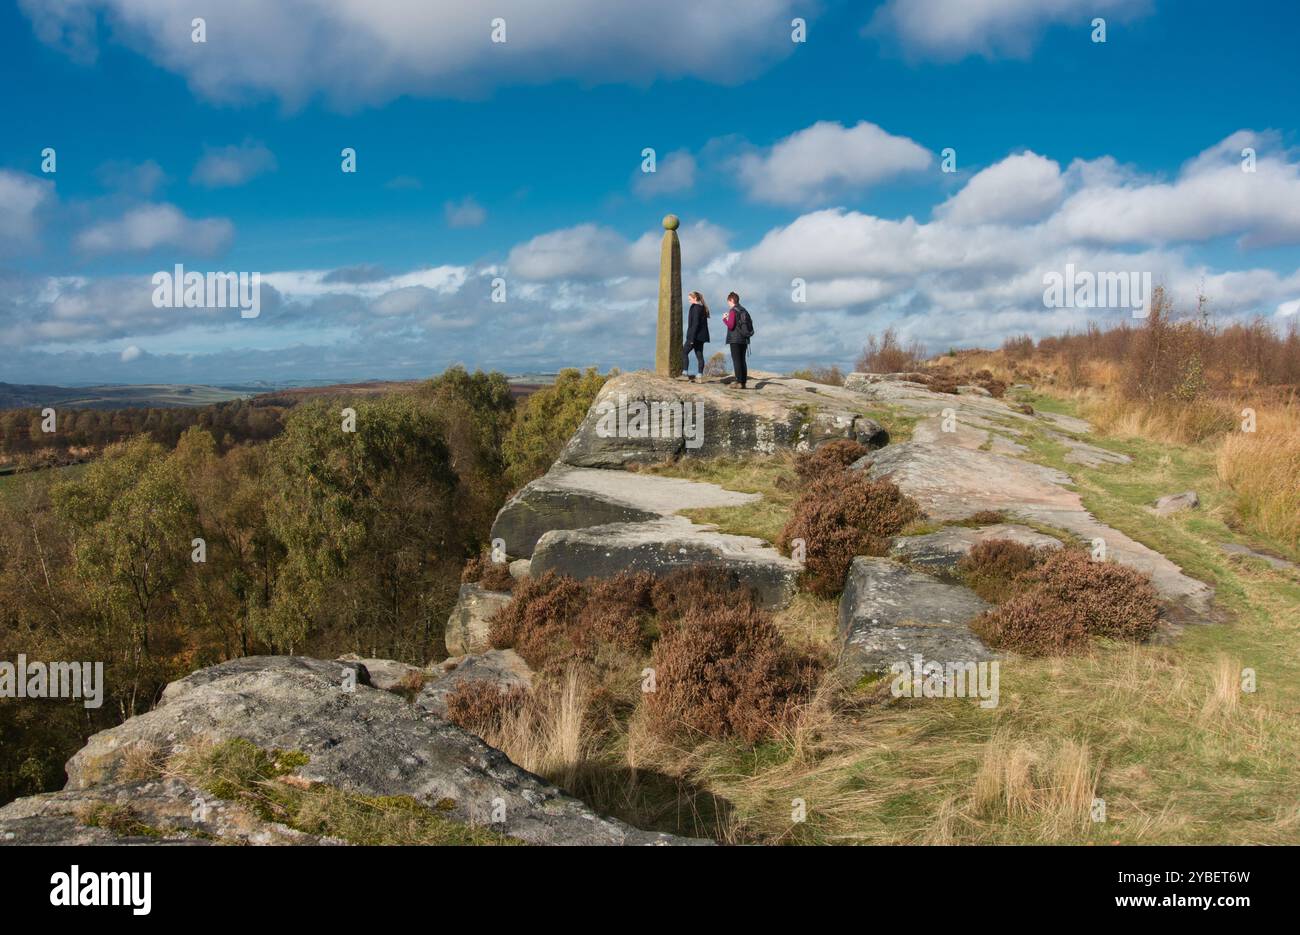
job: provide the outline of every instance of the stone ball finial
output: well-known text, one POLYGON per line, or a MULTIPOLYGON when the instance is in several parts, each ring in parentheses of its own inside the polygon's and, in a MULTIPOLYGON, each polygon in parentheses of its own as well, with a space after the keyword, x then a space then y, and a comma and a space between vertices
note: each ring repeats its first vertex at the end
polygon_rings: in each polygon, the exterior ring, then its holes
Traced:
POLYGON ((672 214, 668 214, 664 218, 662 223, 665 230, 673 231, 678 229, 680 222, 678 217, 672 214))

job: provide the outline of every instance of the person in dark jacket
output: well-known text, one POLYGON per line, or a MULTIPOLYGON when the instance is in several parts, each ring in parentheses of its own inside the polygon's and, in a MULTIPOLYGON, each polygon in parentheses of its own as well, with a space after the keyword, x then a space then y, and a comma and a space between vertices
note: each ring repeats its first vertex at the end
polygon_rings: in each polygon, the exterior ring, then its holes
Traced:
POLYGON ((748 376, 746 359, 750 338, 753 334, 752 321, 748 312, 740 303, 738 294, 732 291, 727 298, 729 310, 724 316, 723 320, 728 330, 726 342, 731 352, 736 383, 740 389, 745 390, 748 376))
POLYGON ((690 357, 692 350, 696 357, 699 372, 702 380, 705 366, 703 351, 704 344, 710 340, 708 326, 709 310, 706 302, 699 292, 691 292, 688 296, 691 302, 689 309, 683 354, 684 369, 688 380, 694 381, 694 377, 689 373, 690 357))

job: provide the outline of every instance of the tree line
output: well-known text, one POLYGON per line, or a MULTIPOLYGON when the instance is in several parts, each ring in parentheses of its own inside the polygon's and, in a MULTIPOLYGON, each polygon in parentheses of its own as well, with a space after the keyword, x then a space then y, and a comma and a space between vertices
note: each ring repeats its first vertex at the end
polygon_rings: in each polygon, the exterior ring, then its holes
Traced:
MULTIPOLYGON (((421 663, 443 657, 443 626, 456 599, 462 566, 484 549, 493 518, 511 490, 546 470, 605 380, 594 371, 570 371, 517 406, 505 376, 453 368, 408 390, 347 400, 315 399, 286 410, 271 441, 219 439, 224 423, 190 424, 169 444, 134 410, 129 416, 140 428, 82 468, 33 472, 6 479, 0 490, 0 658, 105 662, 105 702, 97 711, 73 701, 0 699, 0 801, 62 785, 62 764, 89 734, 149 708, 168 682, 199 668, 246 654, 289 653, 327 657, 350 651, 421 663)), ((224 405, 208 409, 254 414, 258 407, 224 405)))

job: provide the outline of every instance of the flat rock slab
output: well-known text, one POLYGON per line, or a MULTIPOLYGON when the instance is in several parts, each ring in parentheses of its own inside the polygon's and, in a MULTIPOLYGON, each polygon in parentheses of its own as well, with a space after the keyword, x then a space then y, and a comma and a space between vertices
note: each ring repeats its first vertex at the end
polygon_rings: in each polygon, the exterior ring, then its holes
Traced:
POLYGON ((618 523, 575 530, 558 530, 547 533, 539 540, 531 561, 532 574, 539 576, 549 571, 579 579, 612 577, 624 571, 648 571, 660 577, 681 568, 700 565, 723 566, 741 583, 754 588, 758 602, 768 607, 783 607, 790 599, 803 565, 786 557, 760 538, 719 533, 715 527, 696 524, 683 517, 673 516, 640 523, 618 523))
POLYGON ((449 658, 436 666, 431 677, 415 700, 415 705, 423 711, 445 718, 447 713, 446 697, 463 683, 480 682, 491 684, 502 690, 514 688, 531 689, 534 672, 513 649, 492 649, 485 652, 449 658))
POLYGON ((1255 550, 1245 546, 1231 543, 1225 543, 1220 545, 1221 550, 1227 554, 1254 559, 1265 562, 1277 570, 1295 572, 1300 572, 1300 566, 1286 559, 1255 550))
POLYGON ((737 506, 760 499, 760 495, 730 491, 714 484, 627 471, 579 468, 557 463, 546 475, 531 482, 514 495, 499 511, 491 531, 492 539, 502 539, 508 556, 529 557, 539 538, 547 532, 558 529, 574 529, 611 523, 647 520, 672 514, 685 509, 737 506))
POLYGON ((302 751, 311 759, 294 773, 299 777, 372 796, 409 796, 456 822, 486 821, 497 798, 505 803, 506 822, 498 826, 504 834, 535 844, 638 844, 689 843, 689 839, 639 831, 619 821, 604 817, 518 766, 473 735, 404 701, 400 696, 359 684, 351 691, 337 679, 342 663, 298 657, 269 656, 238 659, 202 670, 169 686, 157 708, 95 735, 67 762, 68 790, 84 790, 118 784, 123 778, 123 763, 132 747, 143 744, 166 755, 195 742, 242 738, 262 748, 302 751))
POLYGON ((923 662, 956 663, 977 662, 997 657, 969 628, 968 623, 990 606, 967 588, 944 582, 884 558, 856 557, 851 566, 839 607, 840 668, 852 679, 864 673, 884 671, 896 662, 911 666, 914 656, 920 655, 923 662))
POLYGON ((492 617, 512 599, 510 592, 491 591, 471 583, 462 583, 459 590, 458 600, 449 616, 445 629, 445 646, 451 657, 484 651, 491 647, 488 640, 492 617))
POLYGON ((958 562, 978 543, 993 540, 1010 540, 1032 548, 1054 549, 1061 547, 1061 541, 1026 526, 1017 524, 995 524, 976 528, 951 526, 932 533, 918 536, 896 537, 891 541, 891 555, 903 559, 910 565, 946 571, 954 570, 958 562))
POLYGON ((997 510, 1070 533, 1087 543, 1104 540, 1107 556, 1149 575, 1159 595, 1181 609, 1177 615, 1182 622, 1207 622, 1211 620, 1209 603, 1214 591, 1203 583, 1183 574, 1180 568, 1166 557, 1097 520, 1084 507, 1078 494, 1066 487, 1073 482, 1067 473, 1016 458, 985 451, 910 442, 885 448, 854 463, 853 468, 868 470, 873 478, 888 477, 906 493, 916 499, 931 519, 955 521, 980 510, 997 510))
POLYGON ((1077 464, 1088 467, 1099 467, 1106 464, 1130 464, 1133 460, 1127 455, 1105 449, 1057 432, 1048 432, 1047 437, 1068 449, 1063 459, 1066 463, 1077 464))

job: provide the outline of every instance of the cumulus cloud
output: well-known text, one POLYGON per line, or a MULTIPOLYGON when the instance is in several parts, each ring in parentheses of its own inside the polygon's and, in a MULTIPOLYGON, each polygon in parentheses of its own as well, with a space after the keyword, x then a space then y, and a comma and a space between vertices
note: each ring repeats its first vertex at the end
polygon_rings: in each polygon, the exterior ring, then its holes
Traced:
POLYGON ((796 205, 821 202, 838 193, 866 188, 902 174, 927 169, 932 161, 931 152, 910 139, 893 135, 872 123, 863 121, 852 127, 822 120, 779 141, 768 149, 742 154, 736 161, 740 179, 752 199, 773 204, 796 205))
POLYGON ((34 245, 39 228, 39 212, 54 200, 54 186, 51 182, 24 173, 0 169, 0 252, 27 249, 34 245))
POLYGON ((1108 167, 1106 178, 1084 186, 1066 200, 1055 221, 1071 238, 1109 243, 1201 241, 1223 236, 1240 235, 1246 245, 1300 242, 1300 163, 1290 161, 1275 134, 1239 131, 1189 161, 1173 181, 1144 178, 1132 173, 1119 173, 1108 167), (1241 150, 1248 148, 1256 150, 1254 170, 1249 172, 1241 150))
POLYGON ((295 107, 319 95, 342 107, 377 104, 401 95, 472 96, 505 84, 569 79, 644 83, 659 77, 692 77, 731 83, 792 52, 788 26, 796 0, 751 0, 743 4, 702 4, 694 0, 671 0, 623 5, 611 16, 607 0, 496 0, 489 9, 473 3, 411 3, 407 0, 305 0, 274 5, 257 0, 229 0, 205 12, 210 43, 220 35, 220 55, 190 41, 190 18, 155 0, 21 0, 38 37, 83 61, 93 60, 99 20, 108 21, 112 35, 166 69, 184 76, 196 93, 217 102, 272 95, 295 107), (492 42, 492 18, 505 20, 505 42, 492 42), (690 53, 664 40, 665 36, 689 37, 690 53))
POLYGON ((656 160, 656 171, 652 173, 643 172, 638 169, 634 178, 634 188, 639 197, 650 198, 662 195, 688 191, 694 187, 697 167, 695 158, 687 151, 680 150, 666 154, 661 160, 656 160))
MULTIPOLYGON (((1151 197, 1148 189, 1220 172, 1245 140, 1260 144, 1255 184, 1284 183, 1297 168, 1293 157, 1257 134, 1235 134, 1188 160, 1172 182, 1141 177, 1111 160, 1076 161, 1065 170, 1033 153, 1014 154, 976 174, 927 221, 834 208, 812 210, 770 229, 750 245, 733 245, 728 230, 702 219, 681 228, 684 289, 701 291, 718 308, 732 288, 741 294, 760 326, 753 366, 780 370, 814 361, 851 363, 867 334, 890 324, 933 349, 996 343, 1016 332, 1042 335, 1131 319, 1131 309, 1046 308, 1044 276, 1070 267, 1096 273, 1145 273, 1171 293, 1178 308, 1193 308, 1202 289, 1218 316, 1296 315, 1300 269, 1271 268, 1251 261, 1211 265, 1183 242, 1078 235, 1076 200, 1104 193, 1115 200, 1111 216, 1133 226, 1151 197), (801 279, 805 301, 795 301, 793 281, 801 279)), ((458 361, 516 372, 590 364, 642 367, 652 358, 661 228, 629 236, 611 227, 590 223, 540 233, 496 259, 470 264, 445 264, 392 273, 371 265, 264 273, 263 316, 251 325, 226 309, 155 309, 147 277, 0 278, 0 342, 25 349, 20 367, 67 367, 68 357, 42 357, 50 348, 95 349, 120 367, 120 348, 157 334, 203 333, 202 348, 236 343, 287 348, 274 359, 254 351, 206 351, 190 364, 166 355, 142 354, 134 368, 160 381, 182 364, 219 382, 292 373, 301 377, 419 376, 458 361), (492 283, 499 276, 507 283, 507 301, 494 303, 492 283)), ((1253 216, 1232 216, 1232 229, 1246 241, 1276 229, 1278 212, 1261 202, 1253 216)), ((1181 218, 1193 234, 1221 232, 1222 208, 1211 201, 1202 220, 1181 218)), ((106 362, 97 358, 82 361, 88 374, 106 362)))
POLYGON ((1039 220, 1058 204, 1065 190, 1065 182, 1057 162, 1030 152, 1011 156, 973 176, 959 192, 936 209, 935 214, 955 224, 966 225, 1005 222, 1017 223, 1039 220))
POLYGON ((1080 31, 1081 41, 1087 41, 1093 17, 1114 17, 1122 21, 1148 13, 1153 5, 1148 0, 888 0, 875 14, 864 31, 871 35, 893 37, 910 55, 949 61, 975 54, 990 58, 1006 57, 1021 58, 1028 56, 1049 25, 1069 25, 1080 31))
POLYGON ((206 255, 218 253, 228 245, 233 237, 233 225, 228 219, 189 219, 173 204, 161 203, 144 205, 131 209, 118 219, 100 222, 81 231, 76 238, 77 247, 86 252, 100 254, 122 252, 143 253, 165 247, 206 255))
POLYGON ((206 147, 204 153, 191 174, 191 182, 207 188, 238 187, 262 174, 273 171, 277 168, 277 162, 273 153, 262 143, 246 139, 242 144, 216 148, 206 147))
POLYGON ((486 221, 487 214, 484 208, 471 196, 467 196, 459 201, 449 201, 444 204, 444 212, 448 226, 452 228, 468 228, 480 226, 486 221))
POLYGON ((137 359, 141 356, 142 352, 136 345, 130 345, 121 352, 120 358, 123 363, 128 363, 137 359))

